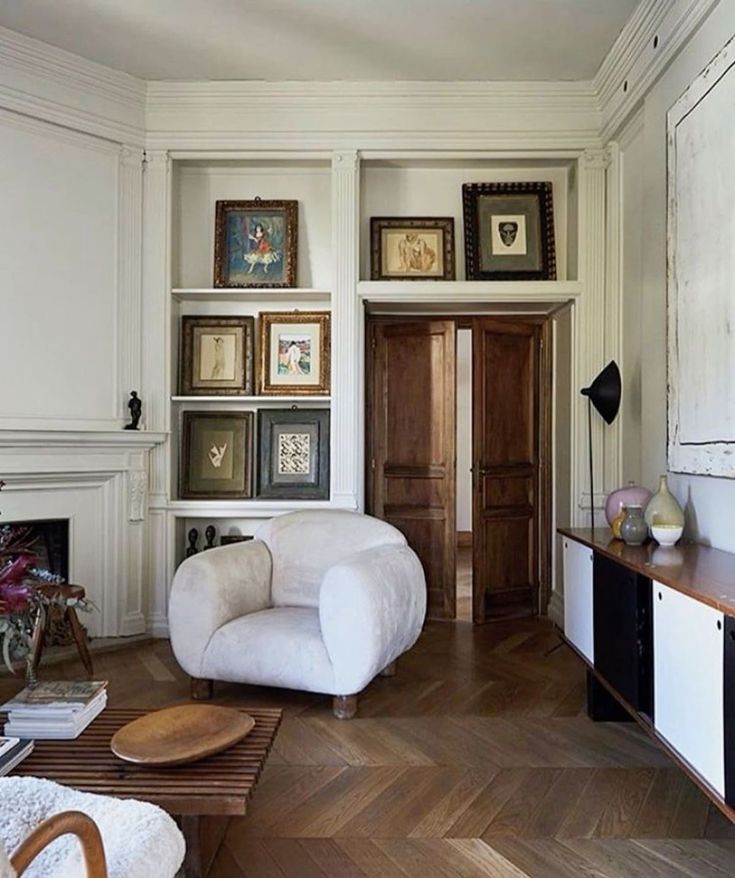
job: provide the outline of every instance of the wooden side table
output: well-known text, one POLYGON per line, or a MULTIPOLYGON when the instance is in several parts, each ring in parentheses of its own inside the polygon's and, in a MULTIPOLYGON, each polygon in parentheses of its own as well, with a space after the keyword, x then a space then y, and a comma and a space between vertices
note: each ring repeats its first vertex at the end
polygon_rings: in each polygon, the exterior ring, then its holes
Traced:
MULTIPOLYGON (((67 622, 74 638, 80 658, 89 676, 93 676, 93 665, 87 642, 86 634, 79 620, 74 607, 65 605, 63 618, 67 622)), ((85 596, 85 590, 82 586, 70 584, 34 584, 35 589, 45 597, 49 599, 62 597, 65 601, 71 599, 82 600, 85 596)), ((47 620, 39 614, 36 620, 32 637, 31 658, 31 667, 34 673, 40 662, 44 646, 47 620)))
POLYGON ((37 740, 33 752, 10 773, 15 776, 39 776, 88 792, 147 801, 157 805, 177 819, 186 840, 186 857, 180 875, 186 878, 203 878, 208 874, 231 817, 244 815, 272 745, 281 720, 282 710, 266 708, 239 708, 255 719, 255 726, 249 735, 229 749, 193 763, 169 767, 148 767, 125 762, 114 755, 110 748, 111 738, 119 728, 151 711, 106 708, 76 740, 37 740))

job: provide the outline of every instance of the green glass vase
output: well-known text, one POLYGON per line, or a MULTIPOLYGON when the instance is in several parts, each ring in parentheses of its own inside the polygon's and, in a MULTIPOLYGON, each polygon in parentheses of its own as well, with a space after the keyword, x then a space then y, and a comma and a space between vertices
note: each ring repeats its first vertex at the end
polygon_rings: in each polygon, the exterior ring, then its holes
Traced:
POLYGON ((684 527, 685 517, 681 506, 669 489, 666 475, 660 475, 658 491, 653 496, 646 507, 645 514, 645 520, 650 530, 653 525, 662 525, 684 527))

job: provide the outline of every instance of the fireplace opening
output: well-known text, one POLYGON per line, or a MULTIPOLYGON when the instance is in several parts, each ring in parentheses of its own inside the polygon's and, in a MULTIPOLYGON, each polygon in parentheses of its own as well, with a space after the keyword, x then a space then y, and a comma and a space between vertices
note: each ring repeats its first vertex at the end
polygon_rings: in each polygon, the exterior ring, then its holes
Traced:
POLYGON ((69 571, 69 519, 51 519, 46 520, 15 521, 0 524, 0 567, 21 554, 29 554, 33 556, 32 575, 40 582, 63 583, 68 581, 69 571))

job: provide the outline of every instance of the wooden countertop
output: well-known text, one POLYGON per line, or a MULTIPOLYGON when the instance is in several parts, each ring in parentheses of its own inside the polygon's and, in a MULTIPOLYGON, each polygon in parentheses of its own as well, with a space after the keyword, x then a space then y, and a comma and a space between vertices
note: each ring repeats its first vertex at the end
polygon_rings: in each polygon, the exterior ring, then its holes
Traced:
POLYGON ((661 547, 653 540, 639 547, 627 546, 623 541, 614 539, 609 528, 559 528, 558 533, 585 545, 632 570, 668 586, 715 608, 728 615, 735 616, 735 554, 692 543, 681 542, 672 548, 661 547))

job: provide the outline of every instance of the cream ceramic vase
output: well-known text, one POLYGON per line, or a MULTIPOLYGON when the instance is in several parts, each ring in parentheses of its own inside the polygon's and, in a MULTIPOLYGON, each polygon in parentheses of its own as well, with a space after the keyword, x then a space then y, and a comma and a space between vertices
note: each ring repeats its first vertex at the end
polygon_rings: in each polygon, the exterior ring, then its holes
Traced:
POLYGON ((685 522, 684 512, 676 499, 669 489, 666 475, 661 475, 658 490, 651 499, 645 509, 645 520, 650 530, 653 525, 663 525, 683 527, 685 522))

